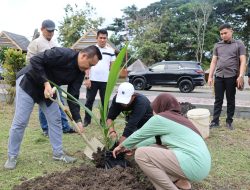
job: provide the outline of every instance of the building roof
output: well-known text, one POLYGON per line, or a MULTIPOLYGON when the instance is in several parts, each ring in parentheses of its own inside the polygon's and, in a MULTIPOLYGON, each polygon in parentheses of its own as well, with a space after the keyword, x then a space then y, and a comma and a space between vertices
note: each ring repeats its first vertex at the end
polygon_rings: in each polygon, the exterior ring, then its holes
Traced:
POLYGON ((3 46, 16 49, 17 49, 28 52, 27 51, 27 48, 30 42, 25 36, 20 35, 5 31, 2 31, 0 34, 0 46, 3 46))
MULTIPOLYGON (((91 31, 87 31, 80 39, 75 42, 71 48, 75 50, 79 50, 83 49, 88 46, 97 44, 96 35, 97 37, 97 32, 93 30, 89 30, 91 31)), ((108 39, 107 42, 107 46, 108 46, 114 49, 115 50, 117 50, 116 46, 111 42, 108 39)))
POLYGON ((140 59, 137 59, 135 62, 130 65, 127 69, 127 71, 134 71, 132 72, 137 71, 141 71, 147 69, 147 68, 144 64, 140 59))

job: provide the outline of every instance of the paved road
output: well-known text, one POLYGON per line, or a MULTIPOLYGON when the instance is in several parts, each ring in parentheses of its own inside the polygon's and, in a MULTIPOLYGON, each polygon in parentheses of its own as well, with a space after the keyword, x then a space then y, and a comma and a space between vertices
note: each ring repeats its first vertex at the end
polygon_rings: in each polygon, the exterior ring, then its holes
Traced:
MULTIPOLYGON (((180 93, 179 89, 178 88, 157 86, 159 87, 154 87, 150 90, 146 91, 137 91, 147 96, 150 100, 151 101, 153 101, 157 95, 163 92, 167 92, 172 94, 173 95, 177 98, 179 102, 189 102, 196 106, 196 107, 209 109, 212 114, 213 111, 214 97, 212 88, 206 87, 208 86, 201 87, 197 87, 193 92, 189 93, 180 93)), ((236 117, 239 117, 250 118, 250 89, 248 85, 247 85, 245 90, 243 91, 238 91, 237 89, 236 98, 236 114, 235 112, 236 117)), ((85 102, 86 94, 86 88, 84 86, 81 88, 80 99, 84 102, 85 102)), ((226 108, 226 97, 224 100, 222 114, 225 114, 226 108)), ((3 86, 0 86, 0 96, 2 92, 3 94, 3 86)), ((97 94, 96 100, 99 100, 99 96, 97 94)), ((115 92, 116 92, 116 88, 113 94, 111 98, 113 97, 115 92)), ((63 87, 66 89, 66 86, 63 87)), ((0 100, 2 100, 3 96, 1 99, 0 100)))
MULTIPOLYGON (((180 93, 179 89, 178 88, 168 87, 164 87, 160 86, 158 87, 154 87, 150 90, 146 91, 136 91, 143 94, 148 97, 151 101, 153 101, 155 97, 159 94, 163 92, 167 92, 172 94, 173 95, 177 98, 179 102, 189 102, 193 104, 200 105, 213 105, 214 101, 214 98, 213 89, 208 87, 203 87, 197 88, 191 93, 180 93)), ((239 107, 249 107, 250 109, 250 91, 247 89, 243 91, 237 91, 236 96, 236 105, 239 107)), ((80 99, 85 99, 86 95, 86 90, 83 86, 81 89, 80 99)), ((226 100, 224 100, 224 105, 226 105, 226 100)), ((98 95, 96 99, 100 99, 98 95)), ((116 91, 115 89, 114 92, 116 91)))
MULTIPOLYGON (((197 88, 191 93, 180 93, 179 89, 178 88, 168 87, 163 87, 161 86, 157 87, 153 87, 151 90, 147 91, 136 91, 145 95, 149 98, 150 101, 153 101, 157 95, 163 92, 167 92, 172 94, 173 95, 177 98, 179 102, 188 102, 194 105, 198 108, 204 108, 209 109, 210 113, 213 113, 213 109, 214 99, 213 91, 211 88, 207 87, 201 87, 197 88)), ((237 91, 236 96, 236 104, 235 117, 248 118, 250 118, 250 91, 248 87, 246 90, 242 91, 237 91)), ((86 93, 86 89, 83 87, 81 90, 80 99, 85 102, 86 93)), ((222 115, 226 115, 226 102, 225 97, 223 105, 222 115)), ((99 96, 97 94, 96 100, 99 100, 99 96)), ((117 90, 115 88, 114 92, 115 92, 117 90)), ((111 98, 115 95, 114 94, 111 97, 111 98)))

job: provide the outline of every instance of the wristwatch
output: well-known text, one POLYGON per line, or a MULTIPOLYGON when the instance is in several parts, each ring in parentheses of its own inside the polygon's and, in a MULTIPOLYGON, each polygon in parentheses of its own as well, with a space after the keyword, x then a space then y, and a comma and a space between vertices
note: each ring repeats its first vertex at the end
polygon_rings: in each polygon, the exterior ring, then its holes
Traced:
POLYGON ((85 77, 84 79, 87 80, 90 78, 86 76, 85 77))

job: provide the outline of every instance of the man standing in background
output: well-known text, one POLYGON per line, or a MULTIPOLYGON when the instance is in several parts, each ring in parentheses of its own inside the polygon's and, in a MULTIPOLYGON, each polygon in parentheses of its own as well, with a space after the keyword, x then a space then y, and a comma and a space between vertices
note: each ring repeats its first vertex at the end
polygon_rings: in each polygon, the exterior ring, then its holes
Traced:
MULTIPOLYGON (((30 43, 28 47, 28 53, 27 51, 26 61, 29 62, 31 57, 32 57, 37 54, 43 52, 48 49, 50 49, 57 46, 55 42, 52 39, 54 35, 55 25, 55 23, 51 20, 45 20, 42 22, 41 31, 41 35, 30 43)), ((70 126, 68 122, 67 118, 64 112, 60 109, 61 115, 62 124, 62 128, 64 133, 70 133, 75 132, 70 126)), ((48 136, 48 124, 44 114, 40 108, 39 109, 39 119, 41 127, 45 136, 48 136)))
MULTIPOLYGON (((97 44, 96 46, 98 47, 102 54, 102 60, 99 61, 97 65, 93 66, 89 71, 90 72, 86 72, 85 79, 84 83, 87 89, 86 97, 86 101, 85 105, 88 109, 92 110, 93 104, 94 103, 97 92, 99 89, 99 93, 101 100, 103 106, 104 102, 104 99, 107 81, 108 81, 109 72, 112 64, 115 60, 116 58, 115 53, 113 49, 107 46, 108 34, 107 30, 102 29, 97 32, 97 44)), ((91 122, 91 117, 85 110, 84 127, 87 127, 91 122)))
POLYGON ((232 124, 235 110, 235 101, 236 87, 239 89, 243 89, 244 82, 244 78, 246 67, 246 49, 242 41, 233 39, 233 32, 232 27, 228 24, 224 24, 219 27, 220 34, 222 41, 215 44, 214 48, 213 53, 208 80, 208 84, 211 86, 213 83, 213 77, 214 79, 215 98, 214 107, 213 118, 210 124, 210 128, 215 128, 219 127, 219 118, 221 113, 223 102, 224 96, 224 92, 226 92, 227 106, 227 110, 226 127, 231 130, 235 129, 232 124))

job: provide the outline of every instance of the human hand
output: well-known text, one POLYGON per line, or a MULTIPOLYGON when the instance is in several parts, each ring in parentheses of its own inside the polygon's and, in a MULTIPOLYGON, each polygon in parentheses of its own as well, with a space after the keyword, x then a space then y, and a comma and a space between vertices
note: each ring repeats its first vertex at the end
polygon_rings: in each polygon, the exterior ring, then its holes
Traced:
POLYGON ((112 152, 114 158, 116 158, 116 154, 117 155, 125 150, 124 149, 124 148, 120 143, 112 152))
POLYGON ((85 80, 83 84, 87 87, 85 88, 91 88, 91 82, 88 78, 87 80, 85 80))
POLYGON ((44 85, 44 97, 47 99, 51 97, 53 97, 53 93, 52 88, 49 82, 45 82, 44 85))
MULTIPOLYGON (((239 76, 236 81, 238 91, 239 90, 243 90, 244 88, 244 78, 241 76, 239 76)), ((249 81, 248 80, 248 82, 249 82, 249 81)))
POLYGON ((134 155, 135 151, 135 149, 131 150, 125 150, 125 152, 127 156, 131 156, 134 155))
POLYGON ((117 139, 118 136, 116 131, 114 130, 110 131, 109 132, 109 136, 113 141, 117 139))
POLYGON ((207 82, 210 87, 213 85, 213 78, 209 77, 208 80, 208 82, 207 82))
POLYGON ((84 132, 84 128, 82 122, 78 122, 77 125, 77 129, 78 133, 83 133, 84 132))

